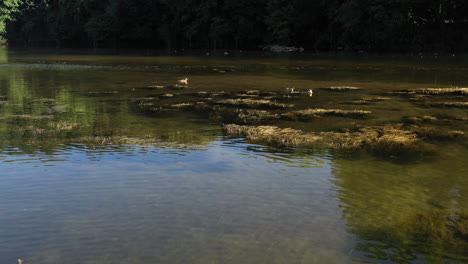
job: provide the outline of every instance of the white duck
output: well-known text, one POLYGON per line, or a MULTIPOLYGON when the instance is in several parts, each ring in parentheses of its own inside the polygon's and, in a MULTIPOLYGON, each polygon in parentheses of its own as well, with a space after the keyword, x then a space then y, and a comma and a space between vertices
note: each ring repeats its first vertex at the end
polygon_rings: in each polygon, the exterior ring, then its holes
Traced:
POLYGON ((294 89, 296 88, 286 88, 286 92, 289 93, 294 93, 294 89))
POLYGON ((188 78, 183 79, 179 80, 179 83, 181 83, 185 85, 188 85, 188 78))

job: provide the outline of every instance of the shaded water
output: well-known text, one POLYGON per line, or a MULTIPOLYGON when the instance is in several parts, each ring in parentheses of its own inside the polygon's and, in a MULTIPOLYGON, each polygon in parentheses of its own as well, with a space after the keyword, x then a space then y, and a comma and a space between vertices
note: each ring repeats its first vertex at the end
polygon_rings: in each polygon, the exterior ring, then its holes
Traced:
MULTIPOLYGON (((456 58, 445 59, 421 58, 408 60, 377 58, 312 58, 305 59, 226 57, 157 57, 66 55, 47 53, 10 52, 0 48, 0 263, 15 263, 19 257, 31 263, 358 263, 468 263, 468 224, 462 221, 468 211, 467 144, 465 136, 454 140, 435 136, 424 141, 434 151, 411 157, 363 151, 340 151, 321 146, 311 149, 281 149, 253 144, 242 139, 225 137, 221 123, 228 121, 211 110, 196 111, 190 110, 150 111, 134 98, 152 98, 156 108, 172 104, 192 102, 198 98, 197 92, 234 94, 247 90, 273 93, 277 102, 294 105, 291 110, 314 108, 361 110, 373 111, 369 118, 325 117, 303 121, 277 120, 264 123, 309 131, 336 131, 361 125, 401 124, 410 117, 436 117, 430 124, 435 130, 467 132, 467 107, 440 107, 392 93, 412 88, 468 86, 468 65, 456 58), (461 227, 451 236, 439 230, 429 233, 427 226, 437 227, 442 218, 451 221, 444 229, 453 229, 452 214, 457 216, 461 227), (388 100, 358 105, 349 103, 367 96, 386 96, 388 100), (180 90, 153 87, 172 85, 184 77, 189 77, 189 86, 180 90), (298 90, 314 89, 314 96, 285 94, 285 87, 294 87, 298 90), (344 85, 361 87, 361 90, 337 92, 319 88, 344 85)), ((433 100, 466 102, 466 96, 444 96, 433 100)))

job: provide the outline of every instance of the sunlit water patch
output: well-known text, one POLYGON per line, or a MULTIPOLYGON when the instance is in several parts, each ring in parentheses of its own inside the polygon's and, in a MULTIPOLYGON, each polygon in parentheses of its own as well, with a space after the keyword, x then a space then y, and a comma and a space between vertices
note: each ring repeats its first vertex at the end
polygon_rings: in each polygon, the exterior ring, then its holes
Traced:
POLYGON ((58 263, 66 258, 71 263, 138 263, 166 261, 178 263, 215 261, 220 263, 234 260, 248 263, 293 261, 298 263, 309 258, 328 263, 345 260, 352 245, 341 218, 338 204, 330 193, 332 186, 329 161, 320 157, 295 158, 282 153, 259 155, 249 154, 250 145, 238 144, 234 147, 225 147, 223 142, 215 142, 206 150, 191 151, 161 148, 138 149, 107 152, 91 152, 81 149, 71 148, 55 155, 62 160, 46 161, 39 155, 16 155, 17 162, 2 162, 2 216, 0 220, 2 228, 2 262, 11 262, 17 255, 36 263, 58 263), (46 166, 49 161, 55 166, 46 166))

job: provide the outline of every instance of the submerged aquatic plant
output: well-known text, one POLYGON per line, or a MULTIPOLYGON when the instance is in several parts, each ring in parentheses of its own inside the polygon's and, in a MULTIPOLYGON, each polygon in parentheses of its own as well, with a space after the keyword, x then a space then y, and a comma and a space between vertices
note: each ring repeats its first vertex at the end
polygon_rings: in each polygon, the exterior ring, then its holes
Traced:
POLYGON ((356 90, 360 90, 363 88, 351 86, 332 86, 330 87, 320 88, 323 89, 335 91, 345 91, 356 90))
POLYGON ((462 108, 468 108, 468 102, 436 102, 432 103, 428 103, 428 105, 432 106, 445 107, 462 108))
POLYGON ((350 102, 351 104, 364 105, 383 101, 391 99, 388 97, 364 97, 357 100, 354 100, 350 102))
POLYGON ((264 110, 258 110, 250 109, 252 110, 237 109, 236 111, 238 119, 244 123, 249 122, 256 122, 279 119, 277 118, 281 117, 277 114, 264 110))
POLYGON ((264 143, 274 146, 281 147, 303 147, 310 146, 318 142, 321 138, 320 136, 312 134, 306 134, 299 130, 295 130, 290 128, 284 128, 284 129, 273 126, 244 126, 232 124, 224 125, 224 129, 230 136, 238 136, 245 137, 249 140, 253 142, 264 143))
POLYGON ((151 137, 149 136, 145 138, 134 137, 120 136, 86 136, 84 137, 80 137, 73 140, 74 143, 80 143, 94 145, 153 145, 161 142, 161 139, 158 137, 151 137))
POLYGON ((307 109, 303 110, 294 111, 282 114, 283 117, 290 119, 297 119, 301 120, 325 116, 330 116, 353 117, 363 117, 372 113, 371 111, 357 110, 352 110, 332 109, 307 109))
MULTIPOLYGON (((461 211, 455 211, 443 209, 435 209, 425 212, 419 212, 401 221, 382 223, 378 226, 371 227, 367 226, 360 226, 352 230, 364 240, 357 245, 358 249, 370 253, 370 257, 376 257, 382 260, 390 260, 397 263, 412 263, 429 253, 434 254, 441 252, 452 253, 457 255, 466 253, 468 249, 468 213, 461 211)), ((434 263, 446 263, 439 260, 434 263)))
POLYGON ((48 124, 48 126, 56 130, 61 131, 70 131, 79 127, 79 124, 77 123, 73 123, 65 121, 62 121, 58 122, 52 122, 48 124))
POLYGON ((18 115, 12 115, 7 117, 16 120, 39 120, 52 119, 56 116, 50 115, 38 115, 40 116, 34 115, 24 114, 22 114, 18 115))
POLYGON ((431 140, 454 140, 461 139, 463 138, 465 133, 463 131, 457 130, 452 130, 442 129, 438 127, 430 126, 425 125, 427 126, 413 126, 411 127, 414 131, 419 137, 431 140))
POLYGON ((467 96, 468 94, 468 88, 452 87, 450 88, 428 88, 410 89, 406 91, 406 93, 413 94, 417 94, 436 95, 458 95, 467 96))
POLYGON ((260 99, 247 99, 241 98, 243 99, 228 99, 217 101, 216 104, 223 105, 232 106, 253 107, 267 108, 271 109, 282 108, 286 108, 292 106, 292 105, 274 102, 270 100, 260 99))
POLYGON ((385 126, 364 127, 358 128, 358 131, 352 133, 346 132, 342 133, 332 132, 323 132, 322 134, 327 140, 329 145, 330 145, 337 149, 350 149, 365 148, 374 151, 390 153, 414 150, 417 144, 420 140, 414 132, 415 131, 406 130, 402 129, 402 125, 383 125, 385 126))
POLYGON ((253 142, 267 144, 280 147, 307 147, 319 143, 323 143, 334 149, 350 150, 363 149, 392 154, 399 153, 406 151, 428 151, 419 146, 420 139, 414 131, 401 129, 401 125, 395 126, 388 125, 373 127, 364 127, 360 128, 355 132, 332 132, 310 133, 305 133, 300 130, 288 128, 283 129, 273 126, 245 126, 230 124, 223 127, 228 135, 235 136, 241 136, 253 142))

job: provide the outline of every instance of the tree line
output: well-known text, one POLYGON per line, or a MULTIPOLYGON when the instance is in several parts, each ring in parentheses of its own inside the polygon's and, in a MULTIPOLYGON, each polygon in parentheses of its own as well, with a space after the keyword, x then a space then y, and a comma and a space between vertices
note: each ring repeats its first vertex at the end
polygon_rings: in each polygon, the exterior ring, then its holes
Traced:
POLYGON ((4 41, 13 46, 44 47, 134 48, 203 49, 257 49, 263 45, 276 44, 303 47, 307 50, 324 51, 337 50, 384 52, 466 52, 468 48, 468 1, 464 0, 4 0, 0 4, 0 33, 4 41))

